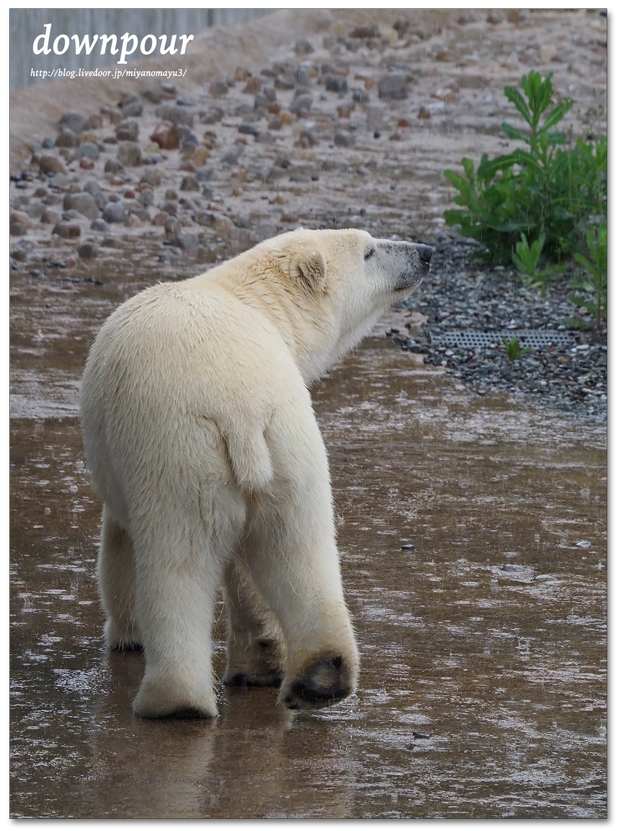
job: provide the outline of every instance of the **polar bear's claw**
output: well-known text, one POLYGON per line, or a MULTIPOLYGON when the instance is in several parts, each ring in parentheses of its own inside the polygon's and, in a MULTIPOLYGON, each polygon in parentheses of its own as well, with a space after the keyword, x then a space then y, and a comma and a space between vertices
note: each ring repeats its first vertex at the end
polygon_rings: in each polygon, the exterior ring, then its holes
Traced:
POLYGON ((282 702, 290 709, 311 709, 323 707, 341 700, 353 693, 353 688, 348 667, 340 656, 325 658, 317 660, 301 679, 292 683, 290 691, 281 698, 282 702))
POLYGON ((278 672, 275 672, 262 675, 248 675, 243 673, 239 673, 229 678, 224 679, 225 684, 231 686, 249 686, 272 687, 279 687, 283 679, 283 674, 278 672))

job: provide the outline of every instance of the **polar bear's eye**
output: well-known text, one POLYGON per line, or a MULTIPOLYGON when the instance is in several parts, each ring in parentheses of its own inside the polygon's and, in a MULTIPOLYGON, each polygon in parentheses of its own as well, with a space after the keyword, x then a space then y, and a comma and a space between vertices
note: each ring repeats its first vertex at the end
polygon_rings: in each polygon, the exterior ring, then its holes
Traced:
POLYGON ((368 260, 372 257, 373 257, 376 252, 376 247, 375 249, 374 247, 367 250, 364 255, 364 260, 368 260))

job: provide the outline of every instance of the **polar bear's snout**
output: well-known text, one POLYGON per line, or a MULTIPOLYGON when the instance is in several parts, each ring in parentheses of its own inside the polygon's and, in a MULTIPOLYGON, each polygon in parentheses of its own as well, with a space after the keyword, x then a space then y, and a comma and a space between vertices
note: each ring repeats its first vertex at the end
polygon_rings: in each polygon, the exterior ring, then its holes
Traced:
POLYGON ((392 263, 392 273, 394 274, 393 291, 411 290, 417 287, 427 275, 429 271, 431 258, 434 250, 430 245, 400 241, 380 241, 379 250, 392 263))
POLYGON ((433 253, 433 248, 425 244, 416 244, 416 246, 420 260, 426 265, 430 265, 430 261, 433 253))

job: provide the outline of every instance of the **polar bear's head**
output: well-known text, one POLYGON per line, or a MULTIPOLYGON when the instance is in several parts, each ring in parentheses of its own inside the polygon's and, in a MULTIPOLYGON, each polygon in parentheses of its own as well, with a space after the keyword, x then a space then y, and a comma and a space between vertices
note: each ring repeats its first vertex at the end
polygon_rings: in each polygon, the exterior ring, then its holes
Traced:
POLYGON ((294 299, 301 315, 295 329, 301 328, 298 346, 305 354, 303 373, 308 380, 319 375, 357 343, 366 334, 383 311, 393 303, 409 295, 428 273, 433 249, 427 245, 374 238, 363 230, 312 230, 298 229, 264 243, 278 262, 279 279, 284 281, 284 289, 294 299))

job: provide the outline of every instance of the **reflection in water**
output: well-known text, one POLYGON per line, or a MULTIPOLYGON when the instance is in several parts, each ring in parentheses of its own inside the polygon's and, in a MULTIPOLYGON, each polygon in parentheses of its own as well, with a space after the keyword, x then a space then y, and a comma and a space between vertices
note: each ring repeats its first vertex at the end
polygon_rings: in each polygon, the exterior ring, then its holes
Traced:
MULTIPOLYGON (((85 466, 75 406, 80 369, 95 329, 121 295, 71 287, 54 295, 41 293, 13 309, 20 326, 14 344, 15 417, 12 421, 12 559, 11 563, 12 815, 16 817, 217 818, 605 817, 606 810, 605 429, 503 397, 475 398, 380 340, 371 339, 314 389, 316 409, 330 455, 346 590, 360 642, 362 670, 358 696, 314 715, 294 715, 275 706, 276 690, 221 690, 220 718, 210 721, 145 721, 132 717, 130 706, 144 668, 141 653, 107 654, 101 643, 102 618, 94 582, 99 510, 85 466)), ((225 668, 222 612, 215 631, 217 670, 225 668)))

